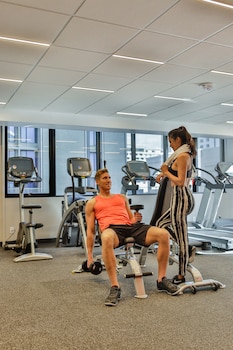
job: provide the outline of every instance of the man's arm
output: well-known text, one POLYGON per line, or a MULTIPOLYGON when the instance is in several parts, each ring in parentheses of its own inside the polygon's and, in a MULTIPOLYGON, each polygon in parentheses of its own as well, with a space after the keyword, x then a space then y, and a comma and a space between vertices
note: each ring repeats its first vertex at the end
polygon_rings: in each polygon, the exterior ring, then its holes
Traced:
POLYGON ((88 253, 87 260, 88 258, 87 266, 88 266, 92 263, 94 259, 93 257, 93 253, 95 238, 95 216, 94 209, 95 199, 93 198, 86 203, 85 211, 85 215, 87 228, 87 255, 88 253))
POLYGON ((127 210, 129 216, 129 220, 130 219, 132 223, 140 222, 142 219, 142 214, 140 212, 136 212, 134 213, 131 211, 129 203, 127 198, 123 193, 122 195, 125 201, 126 210, 127 210))

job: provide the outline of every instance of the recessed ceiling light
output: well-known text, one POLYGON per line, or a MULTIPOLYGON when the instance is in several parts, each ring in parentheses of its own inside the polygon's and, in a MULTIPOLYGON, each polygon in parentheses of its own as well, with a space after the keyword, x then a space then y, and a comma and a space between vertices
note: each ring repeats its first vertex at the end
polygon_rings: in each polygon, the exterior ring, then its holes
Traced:
POLYGON ((163 62, 152 60, 145 59, 134 57, 126 56, 118 55, 114 54, 113 56, 112 54, 112 57, 125 59, 139 61, 144 62, 157 64, 161 64, 161 65, 165 63, 163 62))
POLYGON ((233 121, 226 121, 226 123, 233 123, 233 121))
POLYGON ((35 45, 44 46, 49 47, 51 45, 49 44, 38 42, 30 41, 21 39, 13 38, 8 37, 0 36, 0 40, 11 41, 15 42, 28 44, 35 45))
POLYGON ((7 103, 5 102, 0 102, 0 105, 5 105, 7 103))
POLYGON ((0 81, 11 82, 22 83, 23 81, 22 80, 12 79, 4 78, 0 78, 0 81))
POLYGON ((225 106, 229 106, 233 107, 233 104, 231 103, 221 103, 221 105, 225 106))
POLYGON ((110 93, 114 93, 115 92, 111 90, 99 89, 94 88, 80 87, 75 86, 71 87, 74 89, 83 90, 91 91, 102 92, 110 93))
POLYGON ((187 102, 189 102, 192 100, 185 98, 178 98, 174 97, 162 96, 157 95, 153 97, 155 98, 164 99, 175 100, 187 102))
POLYGON ((136 116, 146 117, 149 115, 145 114, 136 113, 122 112, 118 112, 115 114, 121 115, 136 116))
POLYGON ((233 9, 233 5, 231 5, 217 1, 209 0, 204 0, 202 1, 206 2, 220 6, 228 8, 233 9))
POLYGON ((217 71, 213 70, 211 72, 213 73, 225 75, 233 76, 233 73, 225 72, 221 71, 217 71))

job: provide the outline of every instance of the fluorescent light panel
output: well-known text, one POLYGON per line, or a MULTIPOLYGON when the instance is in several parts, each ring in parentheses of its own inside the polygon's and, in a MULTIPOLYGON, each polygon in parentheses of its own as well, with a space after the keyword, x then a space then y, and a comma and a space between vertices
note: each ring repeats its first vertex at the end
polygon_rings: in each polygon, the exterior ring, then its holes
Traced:
POLYGON ((182 98, 171 97, 165 96, 160 96, 156 95, 156 96, 153 97, 155 98, 164 99, 175 100, 187 102, 188 102, 192 101, 190 99, 182 98))
POLYGON ((21 39, 13 38, 8 37, 0 36, 0 40, 10 41, 15 42, 28 44, 33 45, 44 46, 48 47, 51 45, 49 44, 38 42, 30 41, 21 39))
POLYGON ((221 105, 225 106, 229 106, 233 107, 233 104, 231 103, 221 103, 221 105))
POLYGON ((0 102, 0 105, 6 105, 6 102, 0 102))
POLYGON ((216 1, 210 0, 204 0, 202 1, 206 2, 216 5, 228 8, 233 9, 233 5, 231 5, 224 3, 216 1))
POLYGON ((233 121, 226 121, 226 123, 233 124, 233 121))
POLYGON ((94 88, 80 87, 75 86, 71 87, 74 89, 85 90, 89 91, 104 92, 109 93, 113 93, 115 92, 111 90, 99 89, 94 88))
POLYGON ((137 116, 146 117, 149 115, 145 114, 133 113, 126 112, 118 112, 115 114, 122 115, 137 116))
POLYGON ((4 78, 0 78, 0 81, 11 82, 22 83, 23 81, 22 80, 12 79, 4 78))
POLYGON ((213 70, 211 72, 213 73, 225 75, 233 76, 233 73, 225 72, 221 71, 217 71, 213 70))
POLYGON ((112 57, 125 59, 139 61, 144 62, 157 64, 161 64, 161 65, 165 63, 163 62, 152 60, 145 59, 133 57, 128 56, 118 55, 114 54, 113 56, 112 54, 112 57))

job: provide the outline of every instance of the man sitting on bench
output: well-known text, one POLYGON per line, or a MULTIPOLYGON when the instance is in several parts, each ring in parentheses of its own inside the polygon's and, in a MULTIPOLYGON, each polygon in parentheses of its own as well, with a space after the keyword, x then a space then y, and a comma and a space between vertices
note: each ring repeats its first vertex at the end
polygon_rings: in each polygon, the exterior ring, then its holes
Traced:
POLYGON ((93 256, 93 250, 95 238, 95 220, 97 220, 101 230, 102 252, 102 256, 109 278, 111 286, 109 295, 105 301, 105 305, 110 306, 116 306, 121 297, 121 289, 118 283, 116 265, 116 260, 114 252, 114 248, 124 245, 125 237, 133 237, 136 243, 143 246, 149 246, 157 241, 158 245, 157 257, 158 263, 158 272, 157 287, 159 291, 163 291, 175 296, 178 292, 178 287, 170 282, 166 277, 166 273, 170 248, 170 239, 169 232, 165 229, 141 223, 142 215, 138 212, 132 213, 126 196, 122 194, 111 194, 111 176, 106 168, 97 171, 95 176, 95 180, 99 191, 98 195, 88 201, 86 205, 87 243, 88 256, 87 267, 94 261, 93 256))

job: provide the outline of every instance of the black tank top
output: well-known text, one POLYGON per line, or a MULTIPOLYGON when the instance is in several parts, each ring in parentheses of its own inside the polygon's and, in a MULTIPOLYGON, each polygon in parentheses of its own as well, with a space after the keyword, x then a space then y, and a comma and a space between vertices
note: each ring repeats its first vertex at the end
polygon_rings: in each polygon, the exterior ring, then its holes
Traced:
MULTIPOLYGON (((168 167, 168 171, 173 175, 177 177, 178 177, 178 173, 177 170, 172 169, 172 165, 173 163, 168 167)), ((191 178, 192 174, 192 168, 188 170, 186 176, 187 178, 191 178)))
MULTIPOLYGON (((174 171, 170 166, 168 169, 168 170, 171 174, 177 177, 178 177, 178 173, 175 169, 174 171)), ((190 178, 192 175, 192 169, 189 169, 187 172, 186 176, 188 177, 186 178, 190 178)))

